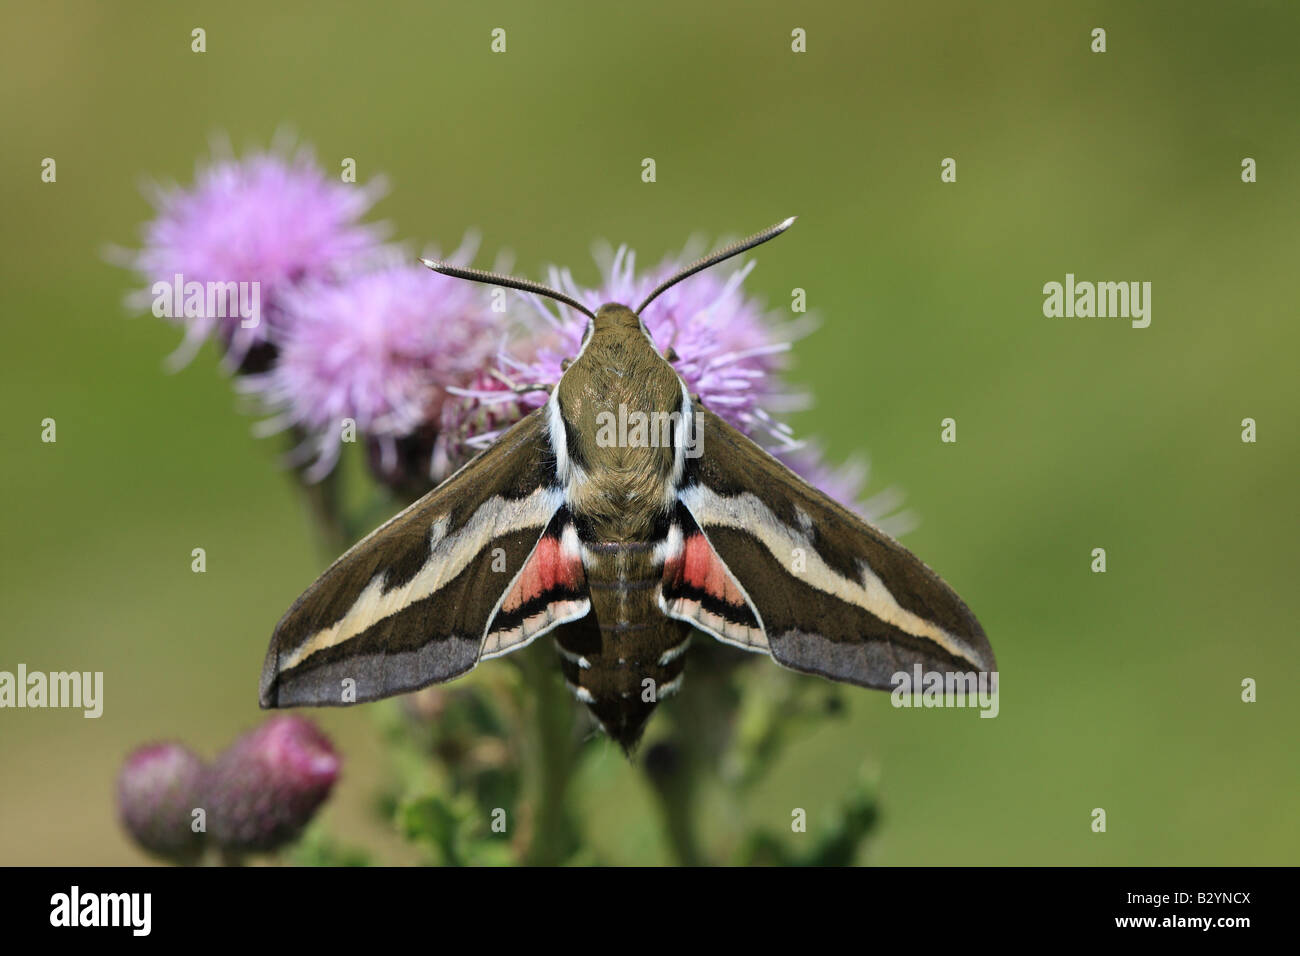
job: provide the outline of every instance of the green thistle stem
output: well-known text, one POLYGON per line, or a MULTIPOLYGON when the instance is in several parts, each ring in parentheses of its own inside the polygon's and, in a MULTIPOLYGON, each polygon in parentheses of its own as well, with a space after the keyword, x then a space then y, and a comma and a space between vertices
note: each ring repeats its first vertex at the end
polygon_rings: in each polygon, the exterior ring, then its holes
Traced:
POLYGON ((550 648, 540 643, 515 655, 523 675, 526 729, 530 744, 523 755, 528 790, 533 808, 532 839, 521 861, 528 865, 548 866, 563 863, 580 844, 577 829, 567 807, 568 793, 578 754, 575 736, 574 708, 568 695, 561 686, 550 648))
POLYGON ((647 771, 657 796, 662 820, 675 863, 684 866, 698 866, 707 863, 700 848, 695 830, 694 817, 697 773, 690 766, 681 766, 662 774, 647 771))
MULTIPOLYGON (((342 490, 341 467, 336 466, 319 482, 309 482, 301 472, 295 470, 292 474, 313 519, 312 523, 316 531, 319 545, 331 561, 354 543, 357 536, 346 517, 342 504, 342 490)), ((295 443, 303 441, 302 434, 294 430, 291 441, 295 443)))

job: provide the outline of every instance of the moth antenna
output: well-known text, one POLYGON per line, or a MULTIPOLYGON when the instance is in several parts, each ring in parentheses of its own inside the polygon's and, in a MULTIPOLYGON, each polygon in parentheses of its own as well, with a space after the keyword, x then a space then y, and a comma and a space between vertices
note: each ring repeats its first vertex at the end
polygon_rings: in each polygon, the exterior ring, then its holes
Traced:
POLYGON ((433 271, 452 277, 515 289, 540 295, 553 299, 580 311, 594 320, 595 316, 592 311, 569 296, 533 281, 502 275, 497 273, 458 266, 444 261, 421 258, 421 262, 433 271))
POLYGON ((679 282, 703 270, 778 236, 790 227, 797 217, 792 216, 758 233, 698 260, 672 276, 652 291, 636 310, 638 315, 658 296, 679 282))

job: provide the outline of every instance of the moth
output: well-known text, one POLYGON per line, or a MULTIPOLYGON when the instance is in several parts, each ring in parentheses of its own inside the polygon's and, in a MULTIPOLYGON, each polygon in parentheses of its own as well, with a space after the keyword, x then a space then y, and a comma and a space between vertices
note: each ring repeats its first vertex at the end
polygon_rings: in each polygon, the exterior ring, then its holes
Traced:
POLYGON ((889 688, 900 671, 991 672, 995 665, 989 642, 972 612, 946 583, 896 541, 813 487, 698 401, 653 341, 641 317, 660 294, 681 280, 785 232, 792 218, 691 264, 653 290, 637 309, 609 302, 595 310, 538 283, 425 260, 437 272, 550 297, 588 316, 585 338, 546 401, 443 483, 348 550, 292 605, 274 630, 259 684, 261 706, 332 705, 373 700, 443 682, 552 633, 565 681, 608 734, 630 753, 657 703, 677 691, 683 681, 684 654, 695 630, 743 650, 764 653, 787 668, 869 688, 889 688), (620 407, 664 424, 664 441, 651 441, 645 430, 602 428, 620 407))

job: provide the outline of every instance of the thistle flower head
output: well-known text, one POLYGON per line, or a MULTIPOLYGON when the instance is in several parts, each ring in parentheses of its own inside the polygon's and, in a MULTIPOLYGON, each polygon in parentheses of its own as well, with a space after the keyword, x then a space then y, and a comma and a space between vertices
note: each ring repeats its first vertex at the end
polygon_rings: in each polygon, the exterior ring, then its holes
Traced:
POLYGON ((903 494, 895 488, 887 488, 869 497, 864 497, 870 474, 869 464, 864 459, 851 459, 838 467, 827 463, 820 444, 810 441, 805 441, 790 449, 777 452, 776 457, 806 481, 869 522, 895 537, 899 537, 914 529, 917 523, 915 515, 909 510, 902 508, 903 494))
POLYGON ((204 786, 210 837, 226 851, 236 853, 274 850, 297 837, 329 794, 339 773, 340 761, 328 739, 310 720, 291 715, 274 717, 254 731, 239 738, 213 764, 206 776, 204 786))
POLYGON ((229 362, 238 367, 252 347, 266 342, 278 321, 280 297, 301 281, 334 277, 379 248, 379 228, 358 223, 382 192, 382 183, 348 184, 326 174, 305 147, 293 152, 283 145, 239 159, 223 154, 199 169, 193 186, 153 187, 150 197, 158 213, 146 227, 143 248, 129 257, 129 263, 153 289, 155 283, 172 283, 179 274, 185 283, 258 282, 261 319, 251 328, 241 316, 168 316, 185 327, 185 339, 173 361, 188 361, 201 343, 214 333, 222 340, 229 362))
POLYGON ((859 461, 851 461, 837 467, 830 465, 825 458, 819 445, 805 441, 797 447, 777 454, 779 460, 801 477, 839 503, 862 515, 862 497, 865 489, 868 470, 865 464, 859 461))
POLYGON ((437 422, 450 387, 471 384, 498 344, 499 318, 487 308, 480 288, 410 265, 393 265, 356 275, 339 284, 311 283, 287 291, 282 299, 286 320, 274 340, 279 350, 277 363, 267 374, 246 379, 246 389, 257 393, 277 414, 265 431, 291 427, 309 436, 302 454, 314 460, 306 475, 315 480, 328 472, 338 459, 347 419, 375 445, 381 471, 398 467, 398 442, 437 422))
MULTIPOLYGON (((693 395, 699 395, 704 404, 748 434, 765 432, 770 421, 765 411, 783 404, 788 397, 776 378, 790 346, 790 331, 755 299, 744 294, 742 286, 754 266, 752 261, 728 272, 724 266, 701 272, 671 287, 646 308, 643 320, 657 348, 666 353, 670 348, 679 357, 673 364, 693 395)), ((580 290, 568 272, 552 270, 552 280, 576 299, 593 303, 618 302, 635 309, 648 293, 683 266, 689 254, 668 258, 651 270, 637 273, 634 253, 622 246, 611 256, 603 254, 605 279, 597 290, 580 290)), ((531 370, 537 372, 536 381, 558 381, 559 360, 577 355, 586 321, 580 316, 560 323, 564 356, 555 347, 540 349, 531 370)))
MULTIPOLYGON (((490 370, 482 370, 463 388, 455 389, 442 408, 433 456, 432 476, 440 482, 467 462, 484 447, 484 439, 498 436, 528 412, 528 396, 515 394, 490 370)), ((497 364, 506 361, 498 353, 497 364)))
POLYGON ((204 833, 192 830, 192 811, 202 805, 201 786, 204 769, 201 759, 182 744, 168 742, 148 745, 133 751, 124 763, 117 779, 117 794, 119 817, 125 829, 140 846, 159 857, 180 863, 193 863, 202 853, 204 833))
MULTIPOLYGON (((703 404, 757 440, 774 440, 777 446, 789 445, 788 435, 769 415, 798 406, 799 402, 777 379, 795 331, 741 289, 752 267, 752 262, 728 273, 720 268, 699 273, 665 291, 648 306, 642 318, 657 348, 677 354, 673 364, 692 394, 699 396, 703 404)), ((518 349, 499 352, 492 380, 469 392, 470 400, 453 406, 447 428, 470 434, 467 440, 471 447, 481 448, 526 411, 545 402, 546 394, 539 390, 518 396, 501 383, 554 385, 562 373, 562 362, 579 354, 588 318, 560 304, 557 316, 550 302, 524 295, 548 326, 525 345, 523 358, 518 349), (474 420, 483 406, 504 403, 513 414, 499 414, 492 430, 474 433, 474 420)), ((591 306, 614 301, 635 309, 651 290, 682 267, 690 254, 668 258, 649 271, 637 273, 634 253, 622 246, 615 252, 601 254, 603 281, 597 289, 580 288, 568 270, 550 269, 548 284, 591 306)))

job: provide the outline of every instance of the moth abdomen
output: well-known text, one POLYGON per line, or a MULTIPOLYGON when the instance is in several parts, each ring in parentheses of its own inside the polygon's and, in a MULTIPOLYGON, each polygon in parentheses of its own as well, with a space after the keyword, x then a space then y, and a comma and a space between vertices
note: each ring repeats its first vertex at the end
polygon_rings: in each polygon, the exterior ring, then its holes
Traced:
POLYGON ((690 627, 658 614, 658 620, 614 623, 602 626, 593 614, 556 630, 555 636, 562 672, 574 695, 585 704, 604 730, 629 752, 633 749, 657 703, 676 692, 681 685, 685 663, 683 652, 690 638, 690 627))

